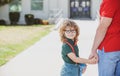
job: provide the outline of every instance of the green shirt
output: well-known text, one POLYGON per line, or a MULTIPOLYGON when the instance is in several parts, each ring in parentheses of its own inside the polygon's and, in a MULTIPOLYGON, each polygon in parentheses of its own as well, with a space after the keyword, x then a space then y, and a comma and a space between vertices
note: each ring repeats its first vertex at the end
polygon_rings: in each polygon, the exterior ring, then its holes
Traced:
MULTIPOLYGON (((70 64, 74 64, 76 63, 72 61, 67 55, 67 54, 72 52, 72 50, 68 44, 64 43, 63 42, 62 48, 62 52, 61 52, 63 60, 65 61, 63 62, 72 63, 70 64)), ((67 39, 68 41, 73 47, 75 51, 77 57, 79 57, 79 50, 77 45, 74 46, 74 41, 70 40, 72 39, 67 39)))

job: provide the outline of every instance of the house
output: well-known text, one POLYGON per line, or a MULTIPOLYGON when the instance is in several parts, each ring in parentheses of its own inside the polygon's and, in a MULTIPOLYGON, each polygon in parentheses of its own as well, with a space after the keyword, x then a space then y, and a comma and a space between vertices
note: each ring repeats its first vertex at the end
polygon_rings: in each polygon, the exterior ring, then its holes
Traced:
POLYGON ((34 16, 34 18, 38 18, 47 20, 51 18, 59 17, 63 16, 61 17, 65 18, 82 19, 96 19, 97 12, 96 12, 98 9, 100 1, 98 0, 15 0, 9 4, 5 5, 1 7, 0 8, 0 19, 4 19, 7 23, 8 24, 10 23, 9 16, 9 12, 20 12, 20 18, 18 24, 25 24, 25 17, 24 19, 25 14, 33 14, 34 16))

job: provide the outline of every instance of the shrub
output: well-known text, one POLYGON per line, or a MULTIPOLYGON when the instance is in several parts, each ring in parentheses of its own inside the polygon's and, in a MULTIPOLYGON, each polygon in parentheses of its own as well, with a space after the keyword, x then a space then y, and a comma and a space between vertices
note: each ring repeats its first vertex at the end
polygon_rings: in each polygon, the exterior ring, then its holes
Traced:
POLYGON ((34 20, 34 24, 40 24, 40 19, 39 18, 35 18, 34 20))
POLYGON ((6 24, 5 20, 1 19, 3 20, 0 20, 0 25, 6 25, 6 24))
POLYGON ((25 14, 25 21, 27 25, 33 25, 34 23, 34 15, 32 14, 25 14))
POLYGON ((20 16, 20 12, 9 12, 9 17, 11 24, 17 24, 17 23, 19 20, 20 16))

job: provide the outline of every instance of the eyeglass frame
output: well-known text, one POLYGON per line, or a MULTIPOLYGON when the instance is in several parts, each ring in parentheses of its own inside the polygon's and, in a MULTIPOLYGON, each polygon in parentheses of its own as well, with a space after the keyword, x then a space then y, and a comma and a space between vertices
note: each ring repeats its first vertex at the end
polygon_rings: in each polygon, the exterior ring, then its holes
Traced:
POLYGON ((64 29, 65 33, 69 34, 72 33, 76 33, 76 30, 65 30, 64 29))

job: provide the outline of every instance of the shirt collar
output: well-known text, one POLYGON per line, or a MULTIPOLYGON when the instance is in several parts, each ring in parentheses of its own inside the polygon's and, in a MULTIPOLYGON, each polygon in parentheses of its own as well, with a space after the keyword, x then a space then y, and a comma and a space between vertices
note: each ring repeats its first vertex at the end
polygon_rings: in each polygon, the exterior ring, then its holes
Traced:
POLYGON ((71 39, 67 38, 67 40, 70 44, 74 45, 74 41, 71 39))

